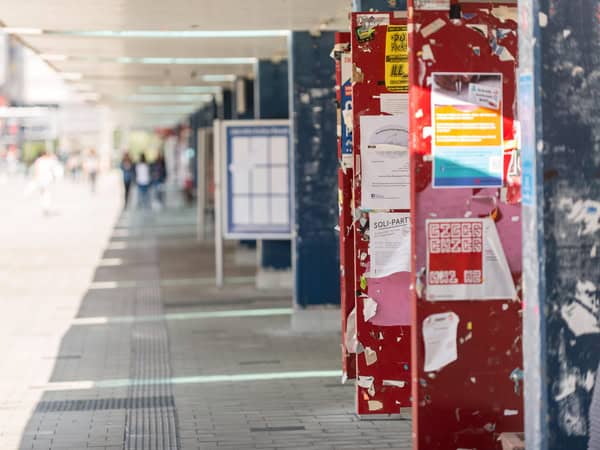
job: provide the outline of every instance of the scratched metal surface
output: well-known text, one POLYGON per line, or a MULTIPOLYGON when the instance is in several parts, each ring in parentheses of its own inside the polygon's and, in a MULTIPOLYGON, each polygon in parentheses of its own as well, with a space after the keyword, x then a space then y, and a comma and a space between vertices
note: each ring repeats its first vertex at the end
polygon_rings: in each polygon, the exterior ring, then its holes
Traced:
POLYGON ((533 77, 531 92, 519 96, 532 110, 533 126, 525 127, 523 140, 530 139, 533 163, 531 170, 533 196, 531 204, 524 207, 524 244, 539 249, 539 259, 531 261, 527 269, 525 298, 527 306, 524 318, 526 333, 526 377, 527 447, 545 450, 600 450, 600 408, 597 389, 600 352, 600 305, 598 287, 600 272, 597 248, 600 243, 600 99, 600 4, 597 0, 569 1, 538 1, 524 0, 520 5, 523 33, 520 43, 522 50, 520 61, 523 76, 533 77))
POLYGON ((342 92, 344 80, 342 79, 341 60, 342 56, 349 55, 350 47, 350 33, 336 33, 336 46, 339 50, 335 56, 336 60, 336 94, 338 133, 338 148, 337 155, 340 162, 338 166, 339 233, 340 263, 341 319, 342 341, 341 348, 342 370, 346 379, 354 379, 356 375, 356 358, 354 353, 350 353, 346 347, 346 332, 348 324, 348 318, 355 306, 354 281, 354 235, 352 229, 352 188, 353 168, 343 166, 342 157, 342 148, 344 144, 342 140, 342 127, 344 126, 341 112, 344 107, 342 100, 342 92), (345 51, 340 50, 343 45, 345 51))
POLYGON ((329 56, 334 44, 334 32, 323 32, 318 36, 305 32, 293 32, 290 37, 291 77, 291 102, 294 140, 292 150, 294 162, 295 246, 293 253, 296 265, 295 296, 297 304, 302 307, 327 304, 340 304, 338 237, 335 230, 338 220, 336 130, 335 83, 335 61, 329 56))
POLYGON ((521 301, 474 301, 430 302, 425 300, 424 277, 417 275, 426 267, 425 221, 429 217, 454 218, 488 216, 492 209, 469 210, 469 201, 476 195, 497 198, 496 226, 519 296, 521 273, 521 235, 519 193, 519 185, 511 182, 505 193, 511 202, 502 201, 500 189, 432 189, 431 138, 427 131, 432 124, 430 75, 434 72, 500 72, 503 76, 503 108, 505 163, 512 149, 507 144, 514 143, 513 123, 516 107, 515 89, 516 61, 500 61, 491 48, 501 44, 517 58, 516 20, 508 20, 506 14, 491 14, 493 4, 484 2, 462 4, 462 19, 451 24, 448 11, 413 11, 411 41, 411 86, 410 95, 412 187, 413 197, 413 314, 413 362, 415 377, 413 385, 415 448, 431 450, 453 450, 461 448, 488 450, 500 448, 498 438, 501 431, 523 431, 523 391, 520 379, 522 372, 521 301), (438 371, 425 373, 422 323, 428 315, 450 311, 459 316, 457 339, 458 360, 438 371), (437 20, 441 21, 439 29, 425 37, 418 31, 437 20), (431 47, 434 59, 423 59, 425 44, 431 47), (498 39, 497 29, 510 30, 498 39), (466 25, 485 25, 473 29, 466 25))
MULTIPOLYGON (((357 386, 357 412, 361 415, 384 414, 399 414, 401 407, 411 406, 410 393, 410 338, 411 330, 410 326, 395 325, 389 326, 378 326, 364 319, 363 308, 365 298, 370 297, 377 301, 382 296, 393 296, 394 302, 404 302, 409 309, 409 273, 405 272, 379 279, 366 280, 366 286, 361 286, 361 278, 365 277, 369 265, 368 212, 360 210, 361 186, 361 172, 356 168, 354 176, 355 229, 355 273, 357 338, 361 348, 369 348, 376 352, 378 360, 368 365, 364 352, 357 354, 357 377, 374 377, 373 390, 369 393, 369 388, 357 386), (404 387, 394 386, 384 386, 384 380, 392 380, 404 382, 404 387), (368 287, 376 283, 378 288, 368 287)), ((377 116, 382 114, 380 109, 379 94, 389 92, 385 86, 385 67, 386 25, 375 26, 374 39, 359 44, 356 33, 352 33, 353 99, 354 130, 353 134, 354 164, 355 168, 359 167, 361 154, 360 141, 360 116, 377 116), (362 76, 355 76, 359 70, 362 76)), ((406 24, 406 18, 395 18, 391 12, 387 12, 393 25, 406 24)), ((358 26, 356 13, 352 14, 352 31, 358 26)))

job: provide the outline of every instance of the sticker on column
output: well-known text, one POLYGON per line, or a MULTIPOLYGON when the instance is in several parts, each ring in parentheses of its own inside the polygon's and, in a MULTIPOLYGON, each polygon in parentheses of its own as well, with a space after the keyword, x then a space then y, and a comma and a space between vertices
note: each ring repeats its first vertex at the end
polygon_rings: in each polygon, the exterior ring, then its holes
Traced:
POLYGON ((376 13, 372 14, 361 14, 357 15, 357 26, 355 30, 356 37, 359 43, 364 43, 373 40, 375 36, 376 28, 382 25, 389 25, 390 19, 390 15, 387 13, 376 13))
POLYGON ((410 209, 410 172, 408 150, 408 115, 398 115, 396 116, 360 116, 362 156, 361 157, 362 187, 361 208, 371 210, 410 209))
POLYGON ((510 270, 494 222, 490 217, 479 219, 430 219, 426 221, 427 251, 427 276, 426 299, 432 301, 489 300, 512 300, 517 296, 510 270))
POLYGON ((431 99, 433 120, 432 150, 433 156, 433 188, 456 188, 501 187, 503 183, 504 155, 503 148, 502 93, 502 75, 498 73, 434 73, 431 99))
POLYGON ((342 80, 341 91, 341 133, 342 155, 342 159, 345 168, 353 168, 353 147, 352 142, 353 124, 352 101, 352 61, 350 52, 343 52, 341 62, 341 76, 342 80))

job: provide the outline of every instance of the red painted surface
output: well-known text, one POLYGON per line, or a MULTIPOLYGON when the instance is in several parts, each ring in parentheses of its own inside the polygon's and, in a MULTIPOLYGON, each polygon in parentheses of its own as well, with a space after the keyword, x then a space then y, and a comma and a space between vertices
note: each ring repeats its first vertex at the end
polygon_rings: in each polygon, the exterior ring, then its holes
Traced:
MULTIPOLYGON (((361 415, 382 414, 398 414, 401 407, 410 407, 410 327, 408 318, 410 309, 409 294, 410 276, 408 272, 394 274, 384 278, 367 280, 366 288, 361 287, 361 280, 369 266, 367 229, 369 212, 355 213, 355 278, 357 323, 357 337, 361 347, 373 349, 377 355, 377 361, 368 366, 364 352, 357 354, 357 378, 374 377, 374 383, 370 393, 368 388, 357 386, 357 413, 361 415), (366 297, 372 297, 378 304, 377 315, 369 321, 364 321, 363 304, 366 297), (384 379, 405 382, 404 387, 384 385, 384 379)), ((377 26, 371 40, 359 43, 356 32, 358 16, 369 13, 352 13, 352 54, 353 70, 354 162, 355 168, 359 167, 361 154, 360 141, 360 115, 382 115, 378 95, 389 92, 385 85, 386 24, 377 26)), ((361 185, 360 171, 356 168, 354 180, 354 199, 356 211, 360 211, 361 185)), ((397 13, 376 13, 387 14, 392 25, 406 24, 406 18, 397 13)))
POLYGON ((354 379, 356 375, 356 362, 355 355, 347 350, 345 345, 348 317, 355 307, 354 282, 354 235, 352 231, 352 183, 353 171, 351 167, 344 168, 342 164, 342 142, 341 129, 343 125, 341 116, 342 104, 342 83, 341 58, 350 51, 350 33, 336 33, 336 52, 341 52, 336 57, 336 98, 338 106, 338 157, 340 164, 338 172, 339 206, 340 271, 342 334, 342 371, 348 379, 354 379))
MULTIPOLYGON (((414 10, 409 43, 411 50, 410 97, 413 230, 413 337, 412 341, 414 449, 423 450, 447 450, 466 449, 489 450, 501 448, 497 440, 500 432, 523 430, 523 388, 518 376, 523 366, 520 288, 521 270, 520 184, 517 177, 508 179, 506 169, 514 146, 515 128, 516 61, 501 61, 492 51, 492 44, 502 45, 517 59, 517 23, 509 19, 502 21, 493 15, 489 3, 461 4, 463 19, 450 23, 448 11, 430 11, 414 10), (428 127, 432 126, 430 77, 433 72, 468 72, 503 73, 503 113, 505 165, 505 189, 432 188, 431 138, 428 127), (512 300, 430 302, 425 300, 426 235, 425 220, 431 218, 487 217, 491 215, 494 219, 519 298, 512 300), (429 315, 451 311, 459 316, 457 339, 458 359, 436 372, 424 372, 424 343, 422 331, 423 322, 429 315), (426 36, 420 31, 438 19, 444 22, 440 29, 426 36), (423 60, 423 48, 429 44, 434 58, 423 60), (467 25, 485 25, 472 28, 467 25), (511 378, 511 374, 517 374, 517 379, 511 378)), ((516 8, 514 4, 505 6, 516 8)))

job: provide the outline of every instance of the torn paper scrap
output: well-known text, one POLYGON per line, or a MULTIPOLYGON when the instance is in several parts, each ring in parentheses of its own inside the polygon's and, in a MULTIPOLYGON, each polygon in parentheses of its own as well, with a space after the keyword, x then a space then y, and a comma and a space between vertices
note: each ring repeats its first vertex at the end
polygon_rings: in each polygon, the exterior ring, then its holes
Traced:
POLYGON ((369 402, 368 400, 368 405, 369 411, 375 411, 383 409, 383 403, 379 401, 375 400, 370 400, 369 402))
POLYGON ((383 380, 383 386, 391 386, 396 387, 403 388, 405 387, 407 383, 405 381, 399 380, 383 380))
POLYGON ((434 55, 430 45, 426 44, 427 45, 423 45, 421 58, 426 61, 429 60, 435 61, 434 55))
POLYGON ((507 20, 511 20, 517 23, 518 13, 518 7, 511 7, 503 5, 503 6, 493 7, 490 13, 502 22, 504 22, 507 20))
POLYGON ((393 115, 399 115, 406 114, 408 110, 408 94, 396 93, 381 93, 380 96, 380 109, 382 113, 393 115))
POLYGON ((369 366, 377 362, 377 353, 369 347, 365 347, 364 352, 365 357, 366 365, 369 366))
POLYGON ((363 302, 363 311, 364 321, 368 321, 376 315, 377 311, 377 302, 371 298, 365 298, 363 302))
POLYGON ((452 312, 429 315, 423 322, 423 328, 422 332, 425 345, 425 365, 424 370, 427 372, 440 370, 449 364, 457 360, 457 329, 459 321, 459 316, 452 312))
POLYGON ((359 376, 357 380, 357 385, 362 388, 369 389, 374 383, 374 377, 372 376, 359 376))
POLYGON ((600 333, 600 322, 596 315, 593 314, 591 310, 585 307, 581 304, 577 302, 572 303, 567 305, 563 305, 561 309, 561 315, 575 336, 578 337, 587 334, 595 334, 600 333))
POLYGON ((432 22, 421 29, 421 32, 422 36, 426 38, 434 33, 438 31, 446 25, 446 23, 443 19, 439 18, 438 18, 432 22))
POLYGON ((348 353, 356 353, 358 341, 357 342, 356 323, 356 308, 354 308, 347 317, 346 325, 346 329, 344 339, 345 348, 348 353))

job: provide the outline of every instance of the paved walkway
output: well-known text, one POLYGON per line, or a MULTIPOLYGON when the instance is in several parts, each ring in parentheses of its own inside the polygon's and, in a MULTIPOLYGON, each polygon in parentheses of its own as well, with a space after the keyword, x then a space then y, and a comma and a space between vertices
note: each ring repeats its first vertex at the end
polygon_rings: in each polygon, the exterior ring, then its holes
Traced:
POLYGON ((0 449, 82 450, 87 448, 156 450, 195 449, 349 449, 410 448, 410 423, 398 420, 360 420, 353 415, 353 387, 340 385, 339 335, 295 335, 290 332, 291 301, 289 292, 260 292, 253 288, 254 267, 240 265, 233 245, 226 249, 227 288, 219 290, 214 287, 213 246, 196 240, 195 210, 174 207, 158 212, 120 211, 117 178, 105 175, 95 196, 84 186, 64 183, 56 187, 56 214, 43 218, 34 198, 24 199, 22 181, 0 186, 2 252, 0 258, 0 338, 5 347, 0 364, 0 449))

